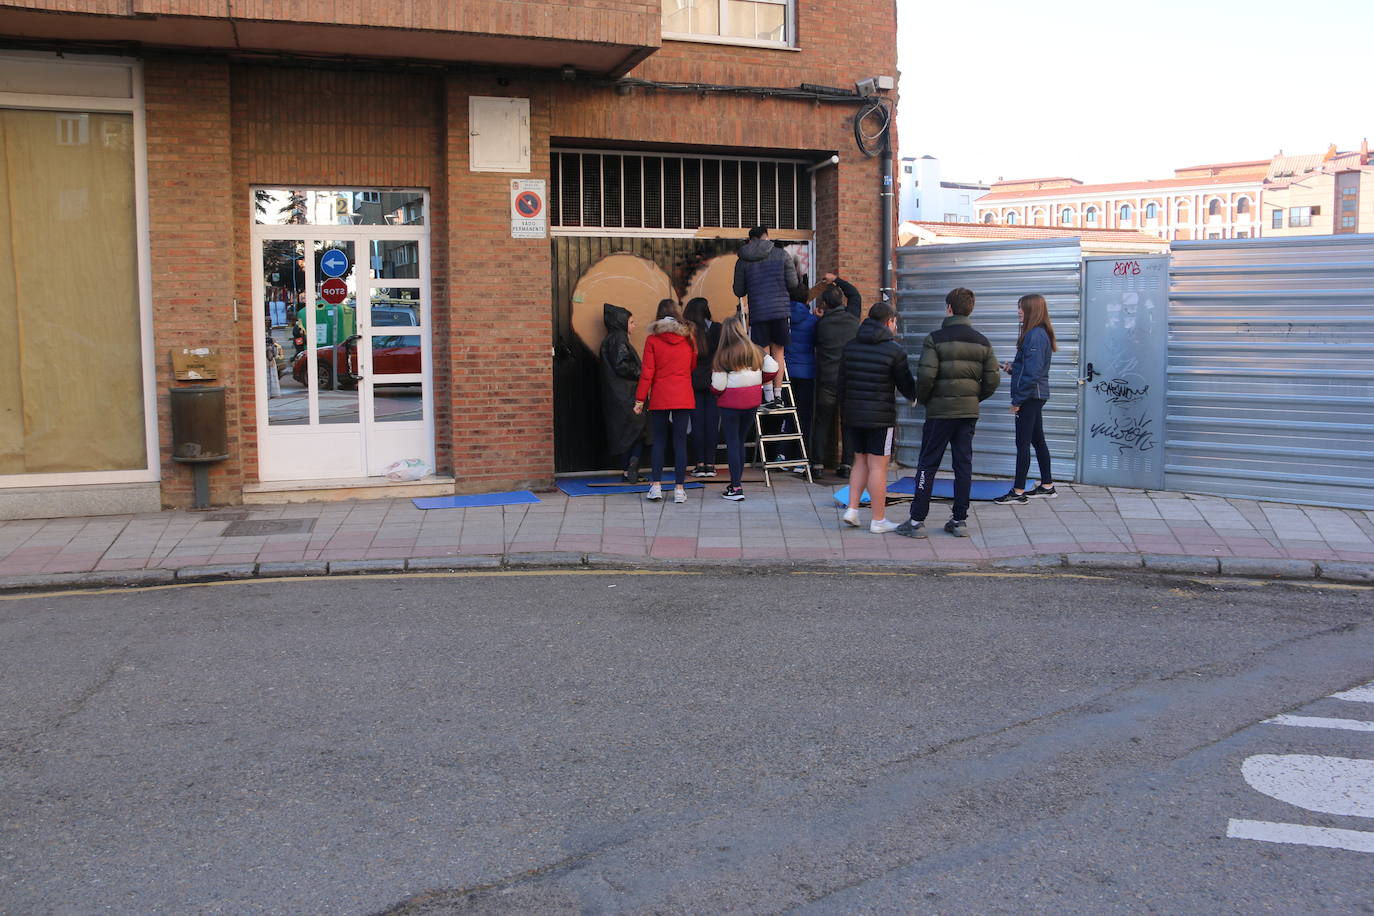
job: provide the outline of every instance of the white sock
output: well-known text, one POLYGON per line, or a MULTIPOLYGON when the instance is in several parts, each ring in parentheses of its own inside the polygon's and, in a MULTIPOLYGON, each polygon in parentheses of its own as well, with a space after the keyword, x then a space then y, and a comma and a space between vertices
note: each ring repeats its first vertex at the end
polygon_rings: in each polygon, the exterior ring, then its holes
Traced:
POLYGON ((774 399, 774 389, 772 383, 766 383, 762 386, 763 398, 765 403, 774 399))

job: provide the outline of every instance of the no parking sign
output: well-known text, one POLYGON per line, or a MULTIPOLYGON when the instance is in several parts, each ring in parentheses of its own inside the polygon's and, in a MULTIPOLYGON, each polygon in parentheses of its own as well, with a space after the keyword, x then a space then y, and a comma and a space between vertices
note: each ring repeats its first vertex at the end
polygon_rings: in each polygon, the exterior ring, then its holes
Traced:
POLYGON ((546 184, 544 180, 511 180, 511 234, 513 238, 545 238, 547 234, 546 195, 546 184))

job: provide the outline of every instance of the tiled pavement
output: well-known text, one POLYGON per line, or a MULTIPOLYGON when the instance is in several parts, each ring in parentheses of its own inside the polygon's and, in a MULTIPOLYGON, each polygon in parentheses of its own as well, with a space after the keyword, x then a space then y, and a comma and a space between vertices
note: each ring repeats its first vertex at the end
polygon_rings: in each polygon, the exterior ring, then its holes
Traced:
MULTIPOLYGON (((189 567, 224 564, 445 557, 555 551, 669 561, 677 558, 732 559, 989 562, 1011 558, 1082 553, 1126 553, 1374 563, 1374 512, 1060 484, 1061 497, 1012 507, 975 502, 970 527, 973 537, 956 540, 937 529, 949 514, 945 504, 934 503, 930 519, 936 529, 926 541, 870 533, 863 529, 842 528, 830 488, 785 478, 770 491, 759 484, 746 484, 747 500, 738 504, 719 499, 720 482, 689 491, 688 504, 649 503, 636 494, 569 498, 558 492, 540 494, 541 504, 462 510, 417 510, 408 499, 229 508, 205 512, 173 511, 145 515, 0 522, 0 576, 189 567), (236 535, 233 520, 296 519, 305 533, 236 535)), ((888 509, 894 519, 905 518, 905 504, 888 509)))

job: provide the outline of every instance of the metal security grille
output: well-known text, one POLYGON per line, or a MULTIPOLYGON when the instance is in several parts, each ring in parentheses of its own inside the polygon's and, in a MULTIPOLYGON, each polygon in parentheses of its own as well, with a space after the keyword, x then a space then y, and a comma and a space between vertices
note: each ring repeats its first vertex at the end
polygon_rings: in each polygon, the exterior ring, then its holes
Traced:
POLYGON ((761 225, 779 229, 812 230, 812 179, 806 163, 785 160, 579 151, 553 151, 551 157, 550 220, 553 227, 690 230, 706 227, 740 228, 761 225))

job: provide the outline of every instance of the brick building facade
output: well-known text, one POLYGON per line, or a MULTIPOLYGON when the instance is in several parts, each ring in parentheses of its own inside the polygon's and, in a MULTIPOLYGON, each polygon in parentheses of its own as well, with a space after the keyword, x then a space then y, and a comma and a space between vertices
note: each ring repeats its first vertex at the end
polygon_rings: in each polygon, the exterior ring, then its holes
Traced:
MULTIPOLYGON (((141 386, 148 458, 82 465, 37 458, 38 394, 0 400, 0 517, 139 511, 191 503, 191 474, 172 454, 171 389, 208 383, 177 377, 171 353, 213 347, 220 359, 211 384, 225 388, 228 458, 209 465, 210 498, 216 504, 354 495, 473 492, 552 484, 556 435, 598 435, 588 393, 558 399, 560 347, 585 369, 589 342, 559 337, 574 295, 554 296, 585 276, 558 277, 582 239, 600 238, 662 269, 676 296, 701 281, 703 258, 722 257, 753 223, 786 216, 794 226, 780 233, 814 271, 838 269, 872 298, 880 284, 880 161, 856 151, 852 124, 862 99, 797 86, 852 87, 859 78, 895 74, 895 5, 801 0, 784 5, 785 22, 743 37, 739 17, 694 40, 663 39, 663 5, 633 0, 592 3, 247 3, 232 8, 193 0, 0 4, 0 111, 39 112, 44 123, 12 125, 41 148, 58 118, 57 142, 130 163, 138 213, 108 238, 137 301, 120 302, 132 343, 117 357, 100 340, 65 336, 72 364, 123 365, 141 386), (513 237, 512 181, 543 180, 547 199, 572 190, 554 162, 597 163, 597 184, 575 189, 601 216, 571 228, 562 207, 543 238, 513 237), (427 480, 399 486, 378 478, 380 460, 416 456, 433 465, 427 480), (325 253, 343 253, 339 309, 327 304, 325 253), (299 315, 310 339, 302 364, 293 359, 290 320, 299 315), (285 359, 270 365, 265 334, 285 345, 285 359), (491 143, 515 156, 485 171, 491 143), (92 101, 122 71, 129 87, 92 101), (383 315, 405 317, 407 334, 382 324, 383 315), (414 362, 383 367, 409 345, 414 362)), ((88 187, 55 178, 43 205, 55 211, 98 196, 109 167, 92 158, 88 187)), ((0 320, 24 321, 42 295, 0 278, 0 320)), ((80 324, 93 305, 86 293, 49 274, 67 328, 80 324)), ((61 418, 47 421, 59 453, 80 449, 83 437, 137 438, 136 432, 62 429, 61 418)), ((100 413, 102 371, 92 370, 68 380, 100 413)), ((712 295, 712 310, 722 316, 737 303, 712 295)), ((58 216, 38 237, 61 240, 58 216)))

